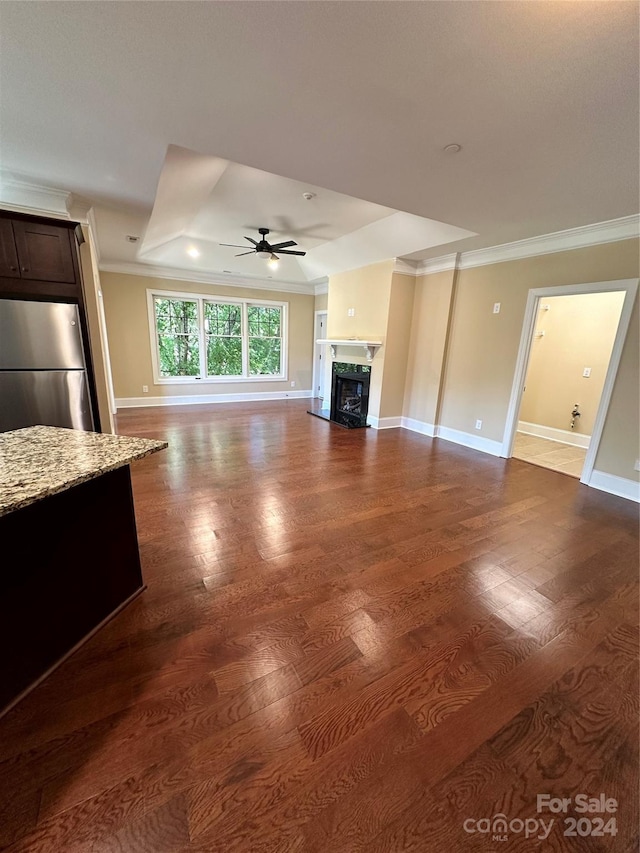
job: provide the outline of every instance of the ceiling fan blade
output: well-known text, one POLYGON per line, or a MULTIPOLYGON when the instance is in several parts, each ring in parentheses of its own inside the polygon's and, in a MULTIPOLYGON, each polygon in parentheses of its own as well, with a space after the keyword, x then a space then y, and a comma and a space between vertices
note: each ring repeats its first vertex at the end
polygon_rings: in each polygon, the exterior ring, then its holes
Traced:
POLYGON ((246 252, 240 253, 235 255, 235 257, 240 257, 245 255, 254 254, 255 254, 255 250, 251 250, 246 252))
POLYGON ((306 251, 299 251, 283 249, 284 250, 279 250, 279 253, 282 254, 291 255, 302 256, 306 255, 306 251))
POLYGON ((291 246, 297 245, 296 241, 289 240, 281 243, 271 244, 271 249, 274 251, 291 246))
POLYGON ((226 246, 240 248, 246 248, 246 246, 245 245, 233 244, 219 243, 218 245, 222 246, 226 246))
POLYGON ((246 239, 256 246, 258 245, 258 242, 253 239, 253 238, 245 236, 244 239, 246 239))

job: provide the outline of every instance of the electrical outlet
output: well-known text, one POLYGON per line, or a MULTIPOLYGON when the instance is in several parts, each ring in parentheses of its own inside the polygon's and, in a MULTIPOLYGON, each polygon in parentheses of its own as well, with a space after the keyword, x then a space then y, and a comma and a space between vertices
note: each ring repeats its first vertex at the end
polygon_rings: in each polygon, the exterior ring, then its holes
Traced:
POLYGON ((475 427, 477 430, 481 430, 482 428, 482 421, 483 420, 480 419, 476 420, 475 427))
POLYGON ((352 308, 348 308, 348 316, 350 317, 354 317, 355 315, 355 308, 351 307, 352 308))
POLYGON ((590 367, 586 367, 583 369, 583 373, 582 376, 586 378, 589 378, 591 374, 591 369, 590 367))
POLYGON ((291 388, 295 388, 296 383, 295 381, 291 381, 290 386, 291 384, 291 388))
POLYGON ((634 470, 636 471, 640 471, 640 459, 637 459, 634 466, 634 470))
POLYGON ((149 390, 148 385, 143 385, 142 388, 143 393, 148 393, 149 390))
POLYGON ((501 303, 497 302, 498 303, 494 303, 493 309, 493 313, 495 314, 499 314, 501 309, 501 303))

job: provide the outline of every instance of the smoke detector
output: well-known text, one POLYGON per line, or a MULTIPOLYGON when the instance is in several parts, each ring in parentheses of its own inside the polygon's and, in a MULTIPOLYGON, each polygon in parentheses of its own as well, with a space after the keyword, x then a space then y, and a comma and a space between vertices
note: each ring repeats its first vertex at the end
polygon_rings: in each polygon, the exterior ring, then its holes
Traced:
POLYGON ((302 195, 304 199, 308 201, 316 197, 316 194, 312 192, 304 192, 302 195))

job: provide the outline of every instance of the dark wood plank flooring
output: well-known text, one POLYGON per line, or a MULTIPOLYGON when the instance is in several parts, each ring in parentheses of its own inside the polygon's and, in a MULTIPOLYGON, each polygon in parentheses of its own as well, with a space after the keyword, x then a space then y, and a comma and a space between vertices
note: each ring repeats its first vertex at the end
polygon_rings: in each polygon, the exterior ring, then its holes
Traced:
POLYGON ((133 482, 146 591, 0 722, 0 846, 11 851, 197 853, 244 851, 415 851, 520 850, 632 851, 638 848, 638 513, 635 504, 584 487, 574 479, 513 459, 508 462, 402 430, 342 430, 306 414, 308 400, 124 411, 117 419, 120 433, 168 439, 169 450, 133 465, 133 482), (517 823, 552 815, 536 813, 536 794, 598 796, 601 792, 618 800, 617 835, 565 837, 562 813, 545 841, 527 838, 517 823), (462 826, 500 813, 517 822, 506 842, 462 826))

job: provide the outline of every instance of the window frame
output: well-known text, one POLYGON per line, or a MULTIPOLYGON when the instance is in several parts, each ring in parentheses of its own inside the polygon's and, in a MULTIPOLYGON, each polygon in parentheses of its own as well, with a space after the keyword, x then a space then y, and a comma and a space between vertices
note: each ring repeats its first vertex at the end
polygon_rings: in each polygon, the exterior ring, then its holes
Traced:
POLYGON ((154 384, 190 384, 211 385, 237 383, 283 382, 288 380, 288 302, 182 291, 174 291, 155 289, 147 289, 147 301, 150 345, 154 384), (177 299, 197 302, 200 374, 196 376, 187 376, 165 377, 160 374, 159 346, 155 307, 155 298, 164 299, 177 299), (240 375, 208 376, 206 371, 207 353, 207 335, 204 322, 204 302, 216 303, 225 305, 234 304, 242 306, 241 332, 243 373, 240 375), (249 306, 264 307, 278 307, 281 311, 281 374, 275 375, 249 374, 249 335, 248 310, 249 306))

